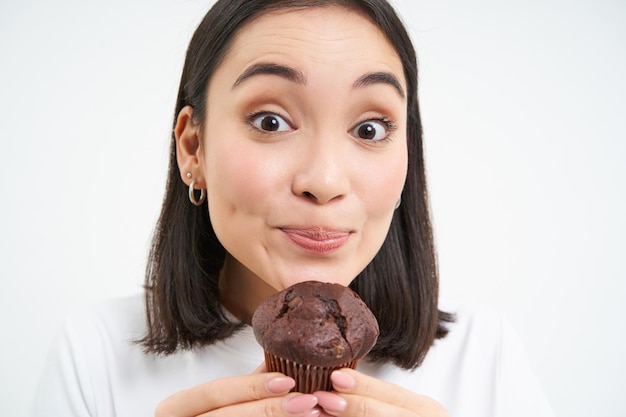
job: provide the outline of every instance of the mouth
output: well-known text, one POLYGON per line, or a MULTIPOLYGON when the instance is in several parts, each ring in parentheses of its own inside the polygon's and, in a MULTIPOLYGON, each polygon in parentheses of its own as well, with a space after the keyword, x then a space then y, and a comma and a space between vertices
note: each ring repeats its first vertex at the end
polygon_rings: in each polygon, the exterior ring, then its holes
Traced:
POLYGON ((329 229, 321 227, 308 227, 304 228, 280 228, 290 240, 306 252, 316 255, 330 255, 342 247, 347 241, 351 234, 349 231, 329 229))

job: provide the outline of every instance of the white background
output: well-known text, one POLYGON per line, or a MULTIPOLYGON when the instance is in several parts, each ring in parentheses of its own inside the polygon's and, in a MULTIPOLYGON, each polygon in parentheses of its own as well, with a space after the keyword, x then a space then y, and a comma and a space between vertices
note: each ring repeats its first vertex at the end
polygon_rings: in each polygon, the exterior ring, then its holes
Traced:
MULTIPOLYGON (((444 295, 497 308, 510 318, 522 336, 543 386, 558 416, 622 416, 626 414, 626 338, 623 320, 626 316, 626 220, 626 126, 626 3, 618 0, 404 1, 396 2, 414 38, 420 61, 421 100, 426 138, 427 163, 444 295)), ((208 0, 94 1, 0 1, 0 280, 0 322, 2 350, 0 357, 0 415, 25 416, 50 341, 66 314, 78 305, 140 291, 146 252, 163 192, 173 108, 186 44, 208 7, 208 0)))

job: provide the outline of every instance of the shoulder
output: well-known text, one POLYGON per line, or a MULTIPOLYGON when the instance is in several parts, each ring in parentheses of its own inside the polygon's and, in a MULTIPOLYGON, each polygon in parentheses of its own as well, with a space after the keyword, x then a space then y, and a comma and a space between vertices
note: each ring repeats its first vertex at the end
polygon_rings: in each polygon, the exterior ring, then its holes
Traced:
POLYGON ((499 312, 492 308, 465 303, 454 300, 442 300, 440 307, 441 310, 454 315, 454 322, 448 324, 449 334, 444 340, 448 339, 457 340, 457 341, 477 338, 484 343, 495 343, 499 342, 503 331, 513 330, 507 319, 499 312))
POLYGON ((66 318, 56 343, 56 350, 69 361, 68 365, 82 371, 82 375, 109 375, 114 372, 117 366, 121 365, 125 367, 138 361, 143 362, 147 360, 141 347, 137 342, 145 335, 146 327, 146 320, 144 310, 144 297, 139 294, 127 297, 111 299, 80 307, 73 310, 66 318))
POLYGON ((455 321, 448 326, 449 330, 448 336, 444 339, 435 343, 435 351, 440 344, 442 348, 448 346, 460 355, 488 355, 499 363, 511 356, 525 356, 523 343, 514 327, 507 317, 497 310, 488 307, 469 304, 451 300, 446 300, 441 303, 441 309, 455 315, 455 321))
POLYGON ((68 315, 64 323, 63 334, 75 341, 79 339, 86 341, 106 339, 112 341, 131 341, 136 340, 143 336, 146 328, 144 306, 144 298, 142 293, 128 297, 111 299, 94 304, 77 308, 68 315))
MULTIPOLYGON (((455 322, 448 324, 449 334, 443 339, 437 340, 427 356, 427 360, 443 357, 447 360, 465 361, 488 363, 492 366, 494 376, 501 371, 501 367, 509 362, 511 358, 521 359, 525 357, 523 344, 517 332, 507 317, 497 310, 487 307, 469 304, 451 300, 446 300, 441 303, 441 310, 455 315, 455 322)), ((483 366, 482 373, 487 370, 483 366)))
POLYGON ((499 312, 494 309, 488 307, 447 299, 441 301, 439 306, 440 310, 453 315, 454 319, 452 323, 447 324, 448 334, 445 338, 436 341, 434 347, 441 345, 454 345, 456 349, 462 348, 463 351, 473 344, 479 344, 482 351, 486 348, 500 343, 503 331, 511 329, 510 325, 505 317, 499 312))
POLYGON ((445 324, 449 332, 443 339, 437 339, 429 350, 423 362, 415 372, 409 372, 412 379, 416 374, 428 381, 436 380, 447 386, 450 380, 442 380, 443 375, 453 376, 455 381, 460 375, 471 375, 469 379, 473 378, 476 374, 483 377, 488 374, 487 367, 497 366, 500 361, 501 349, 504 334, 512 330, 506 319, 498 312, 492 309, 451 300, 441 300, 439 309, 454 316, 453 322, 445 324))
POLYGON ((497 325, 505 319, 502 314, 496 310, 486 306, 463 302, 452 299, 444 299, 440 301, 439 308, 443 311, 453 314, 457 317, 455 321, 457 327, 465 327, 477 324, 479 325, 492 326, 497 325))
POLYGON ((508 319, 494 309, 443 299, 439 306, 441 310, 455 315, 455 322, 448 324, 449 333, 445 338, 437 340, 431 348, 419 368, 411 371, 401 370, 392 366, 367 369, 378 376, 394 382, 416 392, 432 397, 444 404, 453 415, 480 416, 511 416, 526 415, 551 416, 550 409, 536 380, 526 356, 522 342, 508 319))
POLYGON ((545 417, 551 417, 552 413, 540 389, 527 361, 522 344, 513 328, 503 315, 492 309, 450 300, 441 300, 440 309, 455 316, 454 322, 448 324, 449 333, 445 338, 437 340, 427 354, 422 364, 416 370, 404 370, 390 364, 379 366, 369 363, 362 366, 363 371, 379 378, 393 382, 407 389, 435 399, 446 406, 451 415, 461 415, 474 417, 535 415, 545 417))
POLYGON ((86 415, 111 415, 114 405, 111 401, 113 387, 120 378, 116 378, 119 369, 129 369, 128 365, 142 356, 142 351, 134 341, 141 337, 145 328, 145 320, 143 316, 143 296, 136 296, 110 300, 93 305, 76 308, 67 316, 61 329, 51 347, 46 364, 39 381, 36 397, 34 415, 86 415))

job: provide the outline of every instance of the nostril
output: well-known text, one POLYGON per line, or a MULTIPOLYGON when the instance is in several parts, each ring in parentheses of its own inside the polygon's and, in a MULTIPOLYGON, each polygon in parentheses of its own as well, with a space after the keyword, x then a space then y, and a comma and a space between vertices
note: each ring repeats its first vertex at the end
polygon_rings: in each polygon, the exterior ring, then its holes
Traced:
POLYGON ((336 175, 330 176, 317 174, 313 172, 295 176, 291 185, 291 192, 300 198, 314 204, 325 204, 343 198, 349 191, 349 182, 345 175, 336 175))
POLYGON ((311 192, 305 191, 304 193, 303 191, 303 196, 310 199, 315 200, 316 200, 316 198, 311 192))

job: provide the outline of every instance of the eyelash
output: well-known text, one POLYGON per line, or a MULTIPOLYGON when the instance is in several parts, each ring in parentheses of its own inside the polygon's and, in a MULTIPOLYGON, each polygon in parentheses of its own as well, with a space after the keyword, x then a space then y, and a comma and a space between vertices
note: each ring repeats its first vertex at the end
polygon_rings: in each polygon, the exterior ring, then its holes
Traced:
MULTIPOLYGON (((397 130, 398 126, 390 119, 384 116, 369 118, 359 122, 349 131, 352 132, 360 126, 369 122, 377 122, 383 124, 387 134, 382 138, 375 140, 371 140, 360 138, 361 140, 374 143, 387 142, 392 140, 391 133, 397 130)), ((263 110, 251 113, 245 116, 245 121, 254 132, 266 135, 270 135, 283 132, 274 132, 261 129, 254 125, 254 120, 261 116, 276 116, 280 118, 292 128, 294 127, 288 122, 286 118, 278 113, 273 111, 267 111, 263 110)))
MULTIPOLYGON (((384 125, 386 129, 386 135, 382 138, 375 141, 370 141, 374 143, 387 142, 392 141, 392 132, 398 129, 398 126, 390 119, 381 115, 380 117, 376 117, 367 119, 356 124, 354 128, 350 131, 357 129, 360 126, 366 123, 371 122, 378 122, 384 125)), ((368 141, 367 139, 363 139, 361 140, 368 141)))
POLYGON ((274 111, 267 111, 261 110, 263 111, 258 111, 248 114, 244 119, 248 125, 254 132, 266 135, 270 135, 284 132, 278 132, 266 131, 261 129, 254 125, 254 120, 261 116, 275 116, 279 118, 285 122, 289 127, 293 129, 292 125, 287 118, 278 113, 274 111))

